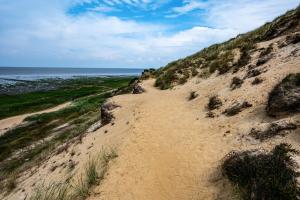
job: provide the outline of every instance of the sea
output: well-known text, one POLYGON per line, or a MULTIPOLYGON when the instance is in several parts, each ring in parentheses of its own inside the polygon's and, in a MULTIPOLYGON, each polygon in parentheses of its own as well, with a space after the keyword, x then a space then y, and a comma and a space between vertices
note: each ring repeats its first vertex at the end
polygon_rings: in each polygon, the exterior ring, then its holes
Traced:
POLYGON ((59 78, 66 79, 80 77, 97 77, 120 76, 137 76, 142 73, 143 69, 121 68, 58 68, 36 67, 0 67, 0 84, 7 83, 13 83, 19 80, 28 80, 26 81, 44 79, 59 78))

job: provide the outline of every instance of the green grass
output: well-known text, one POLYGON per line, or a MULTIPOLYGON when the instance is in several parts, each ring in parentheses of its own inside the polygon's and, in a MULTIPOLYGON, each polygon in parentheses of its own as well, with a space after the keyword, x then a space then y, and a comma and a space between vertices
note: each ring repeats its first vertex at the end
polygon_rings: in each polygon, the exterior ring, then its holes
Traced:
POLYGON ((112 78, 103 82, 101 86, 105 86, 107 92, 99 93, 79 98, 73 101, 72 105, 63 109, 54 112, 35 115, 29 117, 25 119, 26 122, 24 126, 20 126, 8 131, 0 137, 0 175, 7 178, 10 173, 22 171, 36 163, 42 161, 47 154, 53 152, 58 145, 65 143, 76 137, 81 137, 91 125, 100 120, 100 105, 113 94, 109 91, 118 87, 125 87, 132 78, 112 78), (55 128, 60 126, 67 123, 69 125, 64 129, 56 131, 55 128), (21 150, 23 154, 15 154, 21 150))
MULTIPOLYGON (((102 92, 107 91, 108 88, 114 88, 124 86, 124 81, 127 82, 130 78, 94 78, 88 78, 69 79, 62 82, 60 88, 55 90, 36 92, 27 93, 12 95, 0 95, 0 119, 16 115, 43 110, 49 108, 50 108, 68 101, 71 101, 78 98, 102 92)), ((49 84, 52 83, 48 80, 49 84)), ((38 84, 39 80, 35 83, 38 84)))

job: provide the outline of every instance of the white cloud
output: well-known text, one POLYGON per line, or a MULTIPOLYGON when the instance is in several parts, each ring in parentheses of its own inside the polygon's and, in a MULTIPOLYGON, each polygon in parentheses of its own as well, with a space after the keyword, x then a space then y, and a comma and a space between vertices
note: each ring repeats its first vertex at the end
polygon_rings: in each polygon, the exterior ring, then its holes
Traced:
POLYGON ((217 0, 213 0, 209 3, 211 4, 207 14, 204 17, 211 26, 222 28, 229 28, 237 30, 241 33, 247 31, 248 31, 260 26, 265 23, 272 20, 279 15, 290 9, 294 8, 299 5, 299 0, 262 0, 264 1, 256 0, 237 0, 225 1, 221 3, 217 0))
POLYGON ((208 4, 208 3, 195 0, 186 0, 182 3, 184 3, 184 5, 179 7, 175 7, 171 9, 171 12, 172 14, 165 16, 168 17, 177 17, 181 15, 183 15, 195 10, 207 8, 208 4))
MULTIPOLYGON (((217 0, 212 1, 212 7, 208 8, 205 18, 212 28, 196 26, 179 31, 170 31, 175 28, 180 28, 180 24, 176 25, 171 24, 143 23, 133 20, 125 20, 115 17, 110 17, 93 12, 73 17, 66 14, 66 9, 75 4, 73 0, 54 0, 50 1, 44 0, 37 1, 33 0, 27 0, 15 2, 8 0, 0 0, 1 5, 0 10, 0 65, 30 66, 93 67, 146 67, 161 66, 175 59, 186 56, 214 43, 223 41, 241 32, 249 30, 269 20, 290 8, 295 7, 296 1, 286 0, 284 4, 279 0, 267 0, 251 4, 249 0, 234 1, 217 4, 217 0)), ((152 0, 140 0, 139 3, 151 4, 152 0)), ((90 2, 95 0, 78 0, 77 3, 90 2)), ((122 2, 129 1, 135 3, 131 0, 117 0, 122 2)), ((190 10, 187 8, 180 11, 184 12, 190 10)), ((116 0, 112 1, 117 4, 116 0)))
POLYGON ((88 9, 89 11, 98 12, 104 13, 109 12, 116 11, 120 11, 120 10, 114 7, 103 5, 99 5, 93 8, 88 9))

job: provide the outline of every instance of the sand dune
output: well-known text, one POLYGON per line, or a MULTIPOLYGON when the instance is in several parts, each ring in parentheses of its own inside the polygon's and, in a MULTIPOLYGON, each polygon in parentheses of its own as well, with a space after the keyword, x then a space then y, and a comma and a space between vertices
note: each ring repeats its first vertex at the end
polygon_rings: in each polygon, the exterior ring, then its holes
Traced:
MULTIPOLYGON (((194 78, 184 85, 165 91, 159 90, 153 87, 154 80, 143 81, 141 85, 147 92, 137 95, 128 94, 114 97, 110 100, 121 106, 113 111, 115 118, 114 125, 108 124, 95 132, 87 134, 82 143, 72 144, 67 152, 51 156, 46 162, 26 173, 19 179, 18 189, 4 199, 23 199, 34 191, 37 183, 42 181, 46 184, 57 182, 63 182, 70 176, 75 177, 82 172, 89 157, 100 151, 102 147, 116 147, 119 157, 109 164, 109 169, 104 179, 99 186, 92 188, 89 200, 162 200, 235 199, 231 185, 221 176, 219 168, 222 158, 232 150, 243 150, 263 147, 269 149, 282 142, 288 142, 298 149, 300 140, 299 129, 284 137, 278 137, 261 143, 250 138, 245 137, 251 128, 261 123, 276 120, 266 116, 265 107, 268 95, 272 88, 289 73, 299 72, 300 61, 299 57, 289 57, 294 48, 288 47, 277 51, 274 57, 266 64, 259 67, 265 71, 259 76, 265 81, 258 85, 252 85, 253 78, 246 79, 241 88, 231 91, 230 86, 231 81, 234 76, 244 77, 247 72, 246 67, 235 74, 226 74, 221 76, 213 75, 208 79, 194 78), (227 117, 221 113, 236 100, 248 100, 253 106, 232 117, 227 117), (223 101, 223 106, 216 112, 217 118, 206 118, 207 111, 206 107, 209 97, 217 93, 223 101), (60 166, 71 159, 77 164, 75 170, 71 172, 60 166), (196 91, 199 95, 195 100, 188 101, 190 91, 196 91), (49 170, 54 164, 58 168, 54 171, 49 170), (70 151, 76 151, 75 157, 70 155, 70 151)), ((254 54, 252 62, 256 62, 258 54, 254 54)), ((300 120, 300 115, 293 115, 293 119, 300 120)), ((271 42, 261 43, 260 47, 266 46, 271 42)))

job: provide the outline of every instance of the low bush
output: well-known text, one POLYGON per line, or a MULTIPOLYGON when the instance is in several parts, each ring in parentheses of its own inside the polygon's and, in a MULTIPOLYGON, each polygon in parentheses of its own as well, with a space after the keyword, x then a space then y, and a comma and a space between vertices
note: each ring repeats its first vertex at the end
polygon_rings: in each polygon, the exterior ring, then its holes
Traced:
POLYGON ((210 96, 209 101, 208 106, 207 106, 209 110, 214 110, 220 108, 222 106, 222 102, 220 98, 216 95, 211 97, 210 96))
POLYGON ((234 90, 241 87, 244 82, 243 80, 237 77, 233 77, 232 81, 231 82, 230 88, 233 90, 234 90))
POLYGON ((238 186, 242 198, 246 200, 250 199, 254 200, 294 200, 299 199, 300 191, 297 181, 300 173, 296 171, 297 165, 291 156, 299 152, 293 149, 287 143, 278 145, 269 153, 257 151, 232 152, 225 157, 225 161, 222 165, 222 172, 232 183, 238 186))
POLYGON ((300 73, 295 73, 297 74, 290 74, 283 79, 280 83, 278 83, 270 93, 268 99, 266 110, 269 116, 275 116, 281 114, 289 114, 293 113, 300 112, 300 73))

